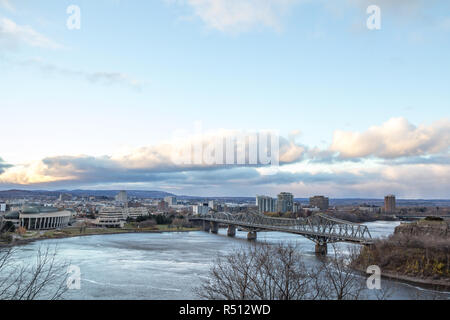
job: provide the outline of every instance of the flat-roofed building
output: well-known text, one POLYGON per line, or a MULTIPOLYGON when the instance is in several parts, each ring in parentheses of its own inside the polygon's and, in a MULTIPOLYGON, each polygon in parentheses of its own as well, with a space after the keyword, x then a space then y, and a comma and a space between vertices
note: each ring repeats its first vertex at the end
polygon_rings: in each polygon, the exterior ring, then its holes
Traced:
POLYGON ((210 209, 207 202, 204 204, 194 205, 193 208, 193 213, 196 214, 200 215, 204 215, 208 214, 210 209))
POLYGON ((385 213, 390 213, 392 214, 396 212, 396 199, 395 195, 386 195, 384 199, 384 205, 385 213))
POLYGON ((121 228, 124 226, 127 215, 123 208, 119 207, 103 207, 99 212, 96 219, 94 220, 93 224, 98 227, 107 228, 121 228))
POLYGON ((294 200, 293 194, 287 192, 283 192, 278 195, 277 202, 277 211, 281 213, 292 212, 293 212, 293 206, 294 200))
POLYGON ((127 215, 123 208, 119 207, 105 207, 101 209, 98 214, 98 217, 113 217, 117 218, 121 220, 126 220, 127 216, 127 215))
POLYGON ((321 210, 327 210, 329 207, 329 199, 328 197, 320 196, 313 196, 315 197, 311 197, 309 201, 310 206, 319 208, 321 210))
POLYGON ((147 208, 143 207, 134 207, 130 208, 127 208, 126 211, 126 216, 129 218, 136 219, 140 217, 148 216, 149 214, 149 212, 147 208))
POLYGON ((20 210, 14 211, 6 213, 4 217, 5 221, 11 221, 17 227, 23 227, 28 230, 41 230, 58 229, 67 227, 74 212, 67 210, 62 210, 52 207, 24 207, 20 210))
POLYGON ((260 213, 271 212, 275 212, 276 210, 276 200, 273 198, 269 196, 258 195, 257 197, 256 195, 256 205, 258 206, 258 210, 260 213))
POLYGON ((96 227, 107 228, 123 228, 125 223, 126 222, 117 217, 104 215, 105 216, 98 217, 93 223, 96 227))

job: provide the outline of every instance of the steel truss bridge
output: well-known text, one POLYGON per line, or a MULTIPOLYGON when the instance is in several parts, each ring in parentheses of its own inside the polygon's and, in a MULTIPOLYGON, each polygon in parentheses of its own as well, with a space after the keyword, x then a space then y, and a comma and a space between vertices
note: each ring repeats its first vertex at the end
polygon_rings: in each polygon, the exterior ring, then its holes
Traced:
POLYGON ((204 230, 217 233, 219 225, 228 225, 228 236, 234 236, 236 227, 248 231, 248 239, 252 240, 256 239, 256 232, 261 231, 275 231, 296 234, 306 237, 316 243, 316 252, 322 253, 326 253, 326 247, 327 243, 345 242, 369 245, 373 243, 371 235, 366 226, 334 218, 328 216, 320 213, 307 218, 293 219, 268 217, 257 212, 253 212, 233 214, 222 212, 216 212, 209 214, 191 218, 192 221, 203 221, 204 230))

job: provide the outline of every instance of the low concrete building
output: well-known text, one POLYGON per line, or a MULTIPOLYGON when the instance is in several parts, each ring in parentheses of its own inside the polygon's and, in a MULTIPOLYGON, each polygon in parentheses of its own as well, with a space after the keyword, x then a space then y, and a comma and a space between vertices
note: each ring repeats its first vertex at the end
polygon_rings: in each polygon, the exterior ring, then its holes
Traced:
POLYGON ((127 208, 126 211, 126 216, 129 218, 136 219, 140 217, 148 216, 149 214, 149 212, 147 208, 143 207, 138 207, 134 208, 127 208))
POLYGON ((116 218, 120 220, 126 220, 127 216, 127 214, 124 209, 125 208, 117 207, 104 207, 99 211, 98 216, 100 218, 106 217, 108 218, 112 218, 110 217, 116 218))
POLYGON ((113 216, 103 215, 99 217, 92 223, 97 227, 106 228, 123 228, 125 222, 121 219, 116 216, 113 216))
POLYGON ((72 212, 68 210, 62 210, 52 207, 25 207, 20 210, 9 212, 4 216, 4 221, 10 221, 17 227, 23 227, 28 230, 44 230, 64 228, 68 226, 72 215, 72 212))

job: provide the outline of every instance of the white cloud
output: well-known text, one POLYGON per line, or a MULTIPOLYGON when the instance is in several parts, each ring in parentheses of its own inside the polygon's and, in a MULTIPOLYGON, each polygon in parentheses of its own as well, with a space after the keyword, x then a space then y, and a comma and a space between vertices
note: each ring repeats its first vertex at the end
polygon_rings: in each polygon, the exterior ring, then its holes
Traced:
POLYGON ((5 41, 14 45, 21 44, 25 44, 34 47, 53 49, 59 49, 64 47, 36 31, 29 26, 25 25, 18 25, 13 21, 7 18, 0 17, 0 41, 5 41))
MULTIPOLYGON (((165 0, 166 2, 187 5, 192 8, 194 15, 199 18, 210 28, 225 32, 237 33, 247 31, 254 28, 263 27, 279 30, 283 27, 282 18, 297 5, 308 3, 318 4, 334 15, 343 16, 344 12, 356 8, 361 11, 364 19, 367 6, 375 4, 381 7, 383 15, 387 14, 403 21, 411 21, 411 19, 430 19, 424 16, 423 9, 428 5, 434 5, 437 1, 415 0, 378 0, 374 2, 373 0, 335 0, 331 1, 323 0, 317 0, 313 1, 309 0, 165 0)), ((323 35, 323 31, 319 31, 311 36, 319 37, 323 35)))
POLYGON ((450 146, 450 121, 446 119, 441 120, 429 125, 421 125, 416 127, 403 118, 392 118, 380 126, 373 126, 363 133, 355 132, 337 131, 334 133, 333 142, 330 148, 331 151, 339 153, 341 158, 345 159, 367 157, 392 158, 425 155, 443 153, 447 153, 450 146))
POLYGON ((193 8, 194 14, 200 18, 208 27, 225 32, 238 32, 247 31, 252 28, 260 26, 272 28, 278 30, 281 28, 281 18, 296 4, 303 0, 182 0, 175 2, 186 4, 193 8))

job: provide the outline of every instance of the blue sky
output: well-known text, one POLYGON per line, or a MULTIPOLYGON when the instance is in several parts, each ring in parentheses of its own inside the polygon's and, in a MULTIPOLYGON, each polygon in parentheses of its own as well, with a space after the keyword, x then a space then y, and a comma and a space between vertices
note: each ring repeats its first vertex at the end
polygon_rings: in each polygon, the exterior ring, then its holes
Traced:
POLYGON ((0 142, 0 188, 115 188, 162 189, 184 194, 233 195, 275 194, 281 191, 291 191, 300 197, 318 193, 346 197, 354 196, 377 197, 393 192, 402 197, 448 198, 450 183, 449 157, 450 63, 450 4, 445 1, 397 0, 360 1, 250 0, 55 1, 0 0, 0 101, 3 137, 0 142), (161 144, 171 139, 176 129, 193 132, 195 121, 201 121, 204 130, 276 130, 287 139, 294 131, 297 138, 287 146, 298 153, 272 177, 262 176, 257 169, 245 167, 219 168, 167 168, 159 166, 164 155, 161 144), (368 4, 377 4, 381 10, 381 30, 367 30, 368 4), (81 30, 68 30, 66 8, 73 4, 81 8, 81 30), (130 156, 139 157, 139 163, 132 167, 126 162, 130 156), (330 157, 317 160, 318 154, 330 157))

